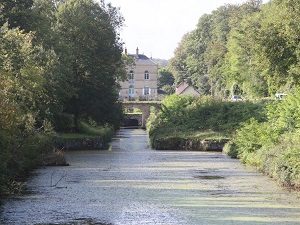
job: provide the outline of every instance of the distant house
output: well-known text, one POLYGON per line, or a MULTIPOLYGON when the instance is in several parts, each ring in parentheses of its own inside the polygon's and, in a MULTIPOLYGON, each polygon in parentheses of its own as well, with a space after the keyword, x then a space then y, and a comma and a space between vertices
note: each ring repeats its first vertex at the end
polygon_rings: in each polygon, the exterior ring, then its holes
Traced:
POLYGON ((139 54, 139 48, 136 49, 136 54, 127 54, 127 50, 125 48, 125 54, 135 58, 135 66, 128 68, 129 79, 126 81, 120 83, 121 88, 119 94, 119 99, 124 100, 151 100, 157 98, 157 91, 158 69, 158 65, 144 54, 139 54))
POLYGON ((176 88, 175 94, 176 93, 178 95, 187 95, 191 96, 200 97, 200 95, 198 91, 196 89, 184 82, 181 82, 176 88))

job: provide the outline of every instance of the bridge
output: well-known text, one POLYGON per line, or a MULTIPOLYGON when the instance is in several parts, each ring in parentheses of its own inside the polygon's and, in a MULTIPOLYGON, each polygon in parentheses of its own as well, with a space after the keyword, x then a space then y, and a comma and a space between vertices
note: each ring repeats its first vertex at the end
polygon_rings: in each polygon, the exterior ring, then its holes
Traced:
POLYGON ((145 128, 146 126, 146 122, 150 115, 150 109, 152 106, 155 107, 155 111, 157 111, 160 109, 161 105, 161 101, 124 101, 122 104, 123 108, 132 109, 136 108, 141 110, 142 111, 141 122, 140 120, 139 125, 141 128, 145 128))

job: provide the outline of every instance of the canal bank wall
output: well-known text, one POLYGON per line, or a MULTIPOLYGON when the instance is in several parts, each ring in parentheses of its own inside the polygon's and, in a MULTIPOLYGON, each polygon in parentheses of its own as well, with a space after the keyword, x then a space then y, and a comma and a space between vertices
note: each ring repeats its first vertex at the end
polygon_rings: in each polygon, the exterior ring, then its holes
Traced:
POLYGON ((184 138, 175 137, 171 138, 159 138, 152 140, 151 147, 157 150, 184 150, 205 151, 222 151, 224 146, 230 139, 208 139, 210 140, 203 139, 192 138, 194 139, 187 138, 184 138))
POLYGON ((61 138, 55 142, 57 143, 55 144, 58 149, 71 150, 102 150, 107 149, 108 145, 107 141, 105 141, 101 138, 71 138, 65 139, 61 138))

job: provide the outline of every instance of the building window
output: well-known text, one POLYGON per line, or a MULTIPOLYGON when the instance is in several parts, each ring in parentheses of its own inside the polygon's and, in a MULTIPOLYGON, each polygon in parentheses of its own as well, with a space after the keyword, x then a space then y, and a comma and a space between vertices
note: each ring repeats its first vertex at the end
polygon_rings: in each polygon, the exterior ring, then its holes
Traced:
POLYGON ((144 78, 145 80, 149 80, 149 72, 146 70, 144 74, 144 78))
POLYGON ((134 86, 130 85, 129 88, 129 94, 130 96, 134 96, 134 86))
POLYGON ((145 86, 143 91, 144 93, 144 95, 150 95, 150 88, 147 86, 145 86))
POLYGON ((132 80, 134 79, 134 71, 131 70, 129 73, 129 79, 132 80))

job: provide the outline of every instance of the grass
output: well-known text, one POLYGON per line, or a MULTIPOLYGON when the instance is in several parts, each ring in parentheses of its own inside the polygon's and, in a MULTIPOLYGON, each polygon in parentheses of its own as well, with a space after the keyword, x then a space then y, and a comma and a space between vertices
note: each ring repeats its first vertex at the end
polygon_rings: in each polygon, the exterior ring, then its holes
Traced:
POLYGON ((186 138, 190 138, 192 139, 194 138, 210 140, 211 139, 225 139, 230 138, 229 136, 219 132, 209 131, 185 131, 181 133, 181 137, 182 136, 186 138))
POLYGON ((197 139, 214 140, 218 140, 231 138, 230 136, 220 132, 217 132, 209 130, 203 130, 199 131, 191 130, 176 130, 169 128, 168 130, 167 128, 160 131, 159 132, 159 137, 168 138, 180 137, 181 138, 197 139))
POLYGON ((84 138, 103 138, 108 140, 112 138, 114 134, 114 130, 110 127, 100 127, 92 126, 89 124, 81 121, 80 128, 81 133, 61 133, 60 132, 59 137, 65 139, 84 138))
POLYGON ((64 139, 68 139, 81 138, 95 138, 100 136, 98 135, 94 135, 82 133, 60 133, 59 136, 60 137, 64 139))

